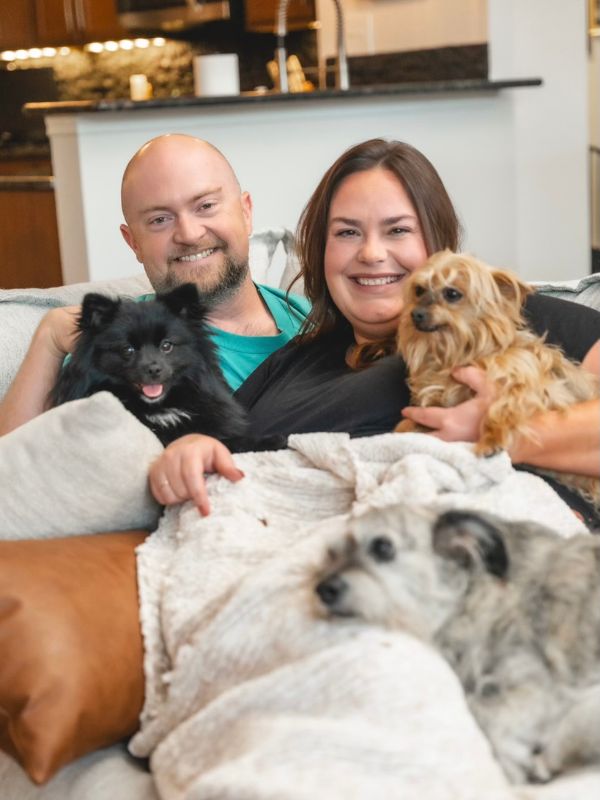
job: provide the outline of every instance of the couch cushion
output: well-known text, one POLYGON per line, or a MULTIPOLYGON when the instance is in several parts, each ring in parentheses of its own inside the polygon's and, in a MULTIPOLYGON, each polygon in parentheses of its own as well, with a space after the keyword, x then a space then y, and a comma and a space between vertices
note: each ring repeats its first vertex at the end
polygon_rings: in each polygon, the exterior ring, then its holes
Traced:
POLYGON ((537 291, 543 294, 549 295, 563 299, 574 301, 594 308, 600 311, 600 273, 596 273, 581 279, 566 281, 544 282, 536 282, 533 284, 537 291))
POLYGON ((136 581, 135 549, 147 536, 142 530, 40 541, 0 542, 0 747, 19 762, 37 784, 48 780, 61 766, 86 753, 120 740, 136 731, 143 700, 143 661, 136 581))
POLYGON ((0 539, 67 536, 75 534, 134 528, 154 529, 161 509, 152 497, 147 484, 148 466, 164 450, 157 437, 126 410, 113 395, 103 392, 86 399, 70 402, 50 410, 0 438, 0 539))

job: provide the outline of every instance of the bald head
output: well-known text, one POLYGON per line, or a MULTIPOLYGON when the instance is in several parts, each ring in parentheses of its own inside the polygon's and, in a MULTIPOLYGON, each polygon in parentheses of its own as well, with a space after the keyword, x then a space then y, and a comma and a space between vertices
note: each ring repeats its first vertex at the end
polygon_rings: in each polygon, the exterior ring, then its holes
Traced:
POLYGON ((166 134, 154 138, 143 145, 133 156, 128 163, 123 174, 121 189, 121 202, 123 214, 128 224, 132 213, 138 204, 138 196, 150 179, 154 180, 166 171, 172 174, 173 170, 181 169, 185 171, 193 163, 200 166, 204 165, 211 171, 217 171, 221 177, 224 184, 241 194, 240 186, 232 167, 220 151, 211 143, 186 134, 166 134))

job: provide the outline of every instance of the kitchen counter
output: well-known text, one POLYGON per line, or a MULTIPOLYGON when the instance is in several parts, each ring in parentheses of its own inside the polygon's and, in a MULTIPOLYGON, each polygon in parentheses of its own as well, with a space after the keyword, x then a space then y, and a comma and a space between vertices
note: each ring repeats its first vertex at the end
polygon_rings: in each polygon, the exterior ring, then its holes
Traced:
POLYGON ((585 175, 579 167, 579 150, 568 151, 573 183, 566 195, 563 181, 552 190, 539 191, 548 184, 548 160, 536 157, 541 133, 560 151, 565 134, 554 127, 529 124, 529 117, 547 121, 544 109, 552 107, 553 86, 538 78, 516 75, 496 80, 468 79, 354 87, 344 92, 333 90, 294 94, 254 93, 224 97, 183 97, 133 102, 129 100, 30 104, 29 112, 44 114, 52 149, 63 271, 66 282, 114 278, 141 269, 121 237, 120 183, 124 168, 138 148, 154 137, 174 131, 204 138, 217 146, 231 162, 242 187, 252 195, 255 230, 276 227, 295 228, 302 209, 327 168, 349 146, 371 138, 398 139, 413 144, 432 160, 448 189, 464 227, 463 247, 494 264, 516 268, 525 278, 560 277, 564 263, 584 274, 585 238, 585 175), (521 216, 532 203, 549 219, 560 192, 561 209, 569 209, 569 226, 560 226, 551 237, 541 238, 521 225, 521 216), (573 253, 574 227, 583 244, 567 262, 555 253, 565 246, 573 253), (524 152, 530 153, 526 169, 517 168, 524 152), (522 251, 534 252, 536 260, 522 257, 522 251))
POLYGON ((463 93, 486 93, 515 88, 540 86, 543 82, 539 77, 494 81, 479 79, 449 80, 356 86, 344 91, 333 89, 296 93, 282 93, 274 91, 258 92, 245 92, 238 95, 207 97, 186 96, 182 97, 157 98, 141 101, 134 101, 127 99, 113 99, 53 102, 32 102, 24 106, 25 113, 68 114, 85 112, 145 111, 153 109, 180 109, 190 107, 241 106, 255 107, 263 105, 270 107, 275 105, 306 101, 317 104, 325 101, 370 98, 382 98, 388 96, 404 96, 463 93))
POLYGON ((13 176, 0 176, 0 191, 30 191, 28 192, 50 191, 54 191, 54 178, 51 176, 30 176, 17 175, 13 176))

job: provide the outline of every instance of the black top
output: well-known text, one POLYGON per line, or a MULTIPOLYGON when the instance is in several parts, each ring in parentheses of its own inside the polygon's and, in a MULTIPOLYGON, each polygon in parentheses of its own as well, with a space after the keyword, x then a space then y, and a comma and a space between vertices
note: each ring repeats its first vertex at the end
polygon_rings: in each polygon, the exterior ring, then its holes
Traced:
MULTIPOLYGON (((236 398, 248 409, 252 433, 257 436, 325 431, 346 432, 355 437, 391 432, 401 418, 401 409, 410 404, 410 394, 407 386, 405 364, 399 356, 387 356, 364 370, 354 372, 345 362, 346 351, 354 341, 351 327, 347 325, 311 343, 300 345, 294 340, 273 354, 254 371, 236 393, 236 398)), ((600 312, 583 305, 543 295, 531 294, 526 301, 525 314, 532 328, 539 334, 546 334, 548 343, 560 345, 569 358, 581 361, 600 336, 600 312)), ((580 507, 578 498, 563 494, 561 486, 560 493, 572 507, 580 507)), ((589 507, 581 509, 589 521, 589 507)))

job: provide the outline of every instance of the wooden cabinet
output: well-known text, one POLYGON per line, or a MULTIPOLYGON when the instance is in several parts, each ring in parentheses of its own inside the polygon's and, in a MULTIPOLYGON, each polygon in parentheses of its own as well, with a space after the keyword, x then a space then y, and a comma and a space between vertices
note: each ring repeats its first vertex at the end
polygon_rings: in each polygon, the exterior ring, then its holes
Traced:
MULTIPOLYGON (((245 26, 247 30, 261 32, 275 32, 277 27, 277 20, 278 0, 244 0, 245 20, 245 26)), ((287 30, 312 28, 316 20, 316 13, 315 0, 290 0, 287 9, 287 30)))
POLYGON ((63 284, 59 247, 54 193, 53 189, 39 190, 22 190, 17 187, 13 189, 4 188, 0 190, 0 251, 2 255, 0 259, 0 287, 5 289, 35 287, 45 288, 63 284))
POLYGON ((50 178, 51 166, 49 157, 42 156, 0 160, 0 288, 8 289, 34 287, 44 288, 59 285, 63 283, 60 255, 54 191, 50 178))
POLYGON ((33 46, 36 40, 35 0, 3 0, 0 15, 0 50, 14 49, 33 46))
POLYGON ((81 44, 96 40, 103 40, 122 37, 124 33, 118 23, 115 0, 35 0, 37 35, 38 44, 44 45, 81 44))

